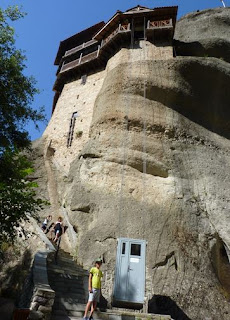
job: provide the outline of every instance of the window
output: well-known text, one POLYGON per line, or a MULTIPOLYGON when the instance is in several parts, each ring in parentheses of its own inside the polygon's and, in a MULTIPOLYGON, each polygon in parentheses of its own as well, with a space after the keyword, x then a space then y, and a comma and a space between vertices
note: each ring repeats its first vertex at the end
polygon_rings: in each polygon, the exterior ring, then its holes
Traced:
POLYGON ((132 242, 131 247, 131 255, 140 256, 141 256, 141 245, 139 244, 133 244, 132 242))
POLYGON ((79 116, 77 111, 75 112, 73 112, 70 122, 69 130, 68 134, 67 143, 67 147, 70 147, 72 144, 74 130, 76 118, 79 116))
POLYGON ((122 243, 122 254, 125 254, 126 243, 122 243))

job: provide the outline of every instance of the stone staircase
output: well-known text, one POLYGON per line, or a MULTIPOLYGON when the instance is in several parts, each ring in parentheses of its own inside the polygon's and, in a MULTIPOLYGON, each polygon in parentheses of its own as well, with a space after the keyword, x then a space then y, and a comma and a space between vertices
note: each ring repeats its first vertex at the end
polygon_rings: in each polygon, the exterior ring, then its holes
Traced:
MULTIPOLYGON (((61 250, 60 249, 56 263, 55 261, 55 253, 50 254, 47 260, 48 278, 50 286, 55 292, 55 299, 51 316, 51 320, 80 320, 83 316, 85 307, 88 297, 88 272, 82 268, 73 261, 70 255, 61 250)), ((114 310, 108 310, 105 312, 96 311, 94 314, 94 319, 103 320, 172 320, 171 316, 137 313, 120 309, 116 309, 114 310)))
POLYGON ((50 255, 47 262, 48 276, 50 286, 55 292, 55 300, 54 302, 51 320, 65 320, 70 319, 73 317, 81 319, 85 304, 87 300, 85 286, 88 280, 88 272, 77 265, 75 261, 72 260, 70 255, 59 249, 57 260, 55 263, 55 253, 50 255))

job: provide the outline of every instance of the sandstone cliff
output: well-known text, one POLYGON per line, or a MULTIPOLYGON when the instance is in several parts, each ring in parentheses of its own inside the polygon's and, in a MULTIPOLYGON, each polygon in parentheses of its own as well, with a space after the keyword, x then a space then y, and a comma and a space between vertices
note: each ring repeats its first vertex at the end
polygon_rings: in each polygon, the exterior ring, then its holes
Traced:
MULTIPOLYGON (((88 268, 94 257, 103 256, 105 277, 103 292, 106 299, 110 301, 112 295, 117 238, 122 237, 147 240, 146 275, 146 296, 149 300, 149 311, 158 313, 167 311, 176 319, 191 319, 195 320, 214 319, 227 320, 230 316, 229 296, 230 292, 230 265, 228 255, 230 244, 229 228, 230 224, 230 151, 229 110, 230 92, 228 88, 230 82, 229 43, 230 8, 207 10, 187 15, 177 22, 175 41, 176 57, 165 56, 162 50, 156 59, 149 55, 151 44, 143 42, 135 49, 122 49, 110 59, 103 74, 103 81, 96 81, 95 86, 97 93, 90 118, 91 122, 85 130, 81 142, 78 138, 71 152, 62 144, 62 128, 56 126, 56 141, 49 128, 58 116, 58 106, 42 139, 46 142, 45 160, 51 201, 56 211, 62 205, 75 233, 76 247, 71 249, 71 241, 66 241, 66 246, 70 251, 76 249, 78 261, 88 268), (168 302, 168 296, 183 312, 168 302), (66 165, 70 156, 71 163, 66 165)), ((78 103, 76 96, 71 103, 78 103)), ((66 86, 71 90, 71 83, 66 86)))

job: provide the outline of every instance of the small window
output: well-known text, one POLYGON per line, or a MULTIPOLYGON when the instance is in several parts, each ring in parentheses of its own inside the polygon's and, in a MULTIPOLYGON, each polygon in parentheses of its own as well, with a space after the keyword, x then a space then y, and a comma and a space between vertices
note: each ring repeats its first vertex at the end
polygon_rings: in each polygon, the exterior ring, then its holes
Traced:
POLYGON ((81 79, 81 84, 84 85, 86 84, 87 79, 87 75, 86 74, 82 76, 81 79))
POLYGON ((131 244, 131 255, 140 256, 141 256, 141 245, 139 244, 131 244))
POLYGON ((122 254, 125 254, 126 243, 122 243, 122 254))
POLYGON ((67 147, 70 147, 72 144, 74 130, 76 118, 79 116, 77 110, 75 113, 74 111, 70 120, 70 124, 69 129, 67 141, 67 147))

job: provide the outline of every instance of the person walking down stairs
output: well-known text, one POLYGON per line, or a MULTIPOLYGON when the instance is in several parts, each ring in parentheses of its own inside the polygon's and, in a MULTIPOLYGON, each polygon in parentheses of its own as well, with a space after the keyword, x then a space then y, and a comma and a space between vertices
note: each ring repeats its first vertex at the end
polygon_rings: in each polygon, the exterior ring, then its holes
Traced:
POLYGON ((96 308, 97 304, 99 301, 101 293, 101 279, 103 276, 103 274, 100 268, 102 264, 102 260, 100 258, 95 260, 95 266, 90 270, 89 279, 89 297, 88 302, 86 306, 84 315, 83 320, 93 320, 93 313, 96 308), (89 318, 87 318, 87 314, 90 309, 90 313, 89 318))
POLYGON ((63 222, 63 218, 61 217, 60 216, 55 224, 54 229, 54 231, 55 237, 53 241, 54 241, 55 244, 64 232, 63 222))

